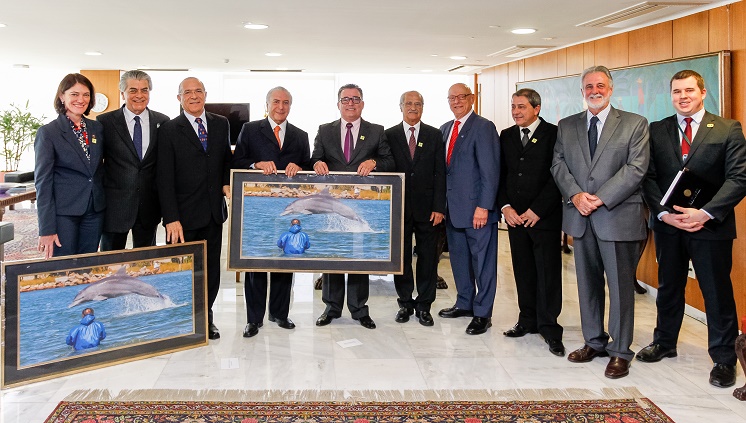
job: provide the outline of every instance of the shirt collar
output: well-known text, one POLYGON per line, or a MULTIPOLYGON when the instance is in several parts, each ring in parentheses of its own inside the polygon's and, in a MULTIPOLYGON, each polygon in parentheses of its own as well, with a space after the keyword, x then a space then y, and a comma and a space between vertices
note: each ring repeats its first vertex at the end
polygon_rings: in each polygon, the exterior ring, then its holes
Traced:
MULTIPOLYGON (((694 123, 698 125, 701 123, 705 113, 705 111, 704 106, 701 110, 694 114, 690 116, 693 120, 694 123)), ((677 121, 681 125, 685 125, 684 120, 687 117, 677 113, 677 121)))

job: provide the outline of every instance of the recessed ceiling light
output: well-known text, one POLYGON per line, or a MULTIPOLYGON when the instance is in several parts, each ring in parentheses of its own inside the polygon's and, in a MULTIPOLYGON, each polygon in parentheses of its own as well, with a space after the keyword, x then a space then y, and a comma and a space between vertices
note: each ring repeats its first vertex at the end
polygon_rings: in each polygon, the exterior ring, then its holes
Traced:
POLYGON ((542 40, 544 40, 549 41, 554 39, 554 37, 543 37, 542 40))
POLYGON ((264 56, 273 57, 278 57, 283 55, 281 53, 273 52, 268 52, 264 54, 266 55, 264 56))
POLYGON ((429 56, 434 57, 438 57, 438 54, 432 54, 429 56))
POLYGON ((90 56, 101 56, 102 54, 101 52, 95 51, 88 51, 83 54, 90 56))
POLYGON ((468 57, 464 56, 450 56, 450 59, 455 60, 464 60, 468 57))
POLYGON ((16 69, 28 69, 30 66, 27 64, 13 64, 12 67, 16 69))
POLYGON ((536 32, 536 29, 530 28, 518 28, 511 30, 511 33, 521 35, 531 34, 536 32))
POLYGON ((495 29, 496 28, 500 28, 500 26, 498 25, 490 25, 487 27, 495 29))
POLYGON ((269 25, 261 24, 257 24, 249 22, 247 22, 243 24, 244 28, 249 29, 256 30, 260 30, 267 29, 269 25))
POLYGON ((5 28, 7 25, 3 23, 0 23, 0 28, 5 28))

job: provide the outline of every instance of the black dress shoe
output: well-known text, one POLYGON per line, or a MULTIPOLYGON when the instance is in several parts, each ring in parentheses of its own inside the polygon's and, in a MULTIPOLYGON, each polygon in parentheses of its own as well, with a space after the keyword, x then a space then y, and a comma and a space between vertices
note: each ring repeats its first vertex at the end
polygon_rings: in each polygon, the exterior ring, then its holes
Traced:
POLYGON ((734 385, 736 381, 736 367, 724 364, 715 363, 713 368, 710 373, 709 382, 711 385, 722 388, 726 388, 734 385))
POLYGON ((338 317, 336 317, 330 316, 324 313, 316 320, 316 326, 324 326, 329 325, 332 321, 334 319, 338 317))
POLYGON ((288 318, 284 319, 277 318, 273 318, 272 322, 273 321, 276 322, 279 327, 286 329, 293 329, 295 328, 295 324, 292 320, 288 318))
POLYGON ((472 310, 468 310, 460 309, 454 305, 453 307, 443 309, 439 311, 438 315, 443 318, 448 318, 469 317, 473 317, 474 315, 472 310))
POLYGON ((245 327, 243 333, 243 337, 249 338, 254 336, 258 334, 259 328, 259 324, 253 323, 248 323, 245 327))
POLYGON ((401 307, 398 311, 395 318, 395 321, 399 323, 404 323, 409 321, 410 317, 410 316, 414 314, 414 309, 412 308, 405 307, 401 307))
POLYGON ((553 354, 562 358, 565 354, 565 348, 561 340, 555 339, 546 339, 545 337, 545 341, 548 345, 549 351, 553 354))
POLYGON ((362 326, 369 329, 375 329, 376 325, 372 319, 368 316, 363 316, 359 318, 353 318, 353 320, 358 320, 361 325, 362 326))
POLYGON ((677 352, 676 348, 666 348, 656 343, 651 343, 646 347, 639 351, 636 355, 636 359, 643 362, 649 362, 649 363, 661 361, 664 358, 671 358, 677 356, 677 352))
POLYGON ((492 326, 491 322, 491 318, 474 317, 468 326, 467 325, 466 333, 471 335, 475 335, 482 334, 486 332, 488 328, 492 326))
POLYGON ((448 287, 447 283, 440 275, 437 276, 436 289, 447 289, 448 287))
POLYGON ((211 340, 215 340, 220 338, 220 336, 219 329, 212 323, 210 323, 208 327, 208 338, 211 340))
POLYGON ((517 323, 514 327, 504 332, 503 334, 508 337, 512 337, 516 338, 525 336, 527 334, 535 334, 539 332, 535 329, 530 330, 517 323))
POLYGON ((433 326, 434 322, 432 316, 429 311, 422 311, 418 310, 415 314, 418 319, 420 324, 424 326, 433 326))

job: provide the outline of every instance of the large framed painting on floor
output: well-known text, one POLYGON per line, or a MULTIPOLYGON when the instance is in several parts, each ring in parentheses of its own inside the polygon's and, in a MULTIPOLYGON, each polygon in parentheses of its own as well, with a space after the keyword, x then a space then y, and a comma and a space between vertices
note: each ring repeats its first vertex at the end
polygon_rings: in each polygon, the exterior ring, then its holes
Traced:
POLYGON ((231 200, 228 263, 229 270, 343 273, 401 274, 403 270, 403 205, 404 175, 397 173, 373 173, 366 177, 346 172, 336 172, 323 176, 310 172, 301 172, 291 178, 282 173, 265 175, 259 171, 233 170, 231 176, 231 200))
POLYGON ((2 361, 2 388, 9 387, 87 370, 205 345, 207 340, 205 241, 158 247, 61 257, 48 260, 30 260, 4 263, 2 289, 3 311, 2 361))

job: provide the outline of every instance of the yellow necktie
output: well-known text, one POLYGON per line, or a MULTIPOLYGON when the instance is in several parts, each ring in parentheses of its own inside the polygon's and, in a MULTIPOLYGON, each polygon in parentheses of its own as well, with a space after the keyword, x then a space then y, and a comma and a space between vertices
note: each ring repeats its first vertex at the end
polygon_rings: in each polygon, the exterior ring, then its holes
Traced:
POLYGON ((274 128, 274 133, 277 141, 280 148, 281 150, 282 146, 281 140, 279 134, 279 133, 281 129, 279 125, 274 128))

